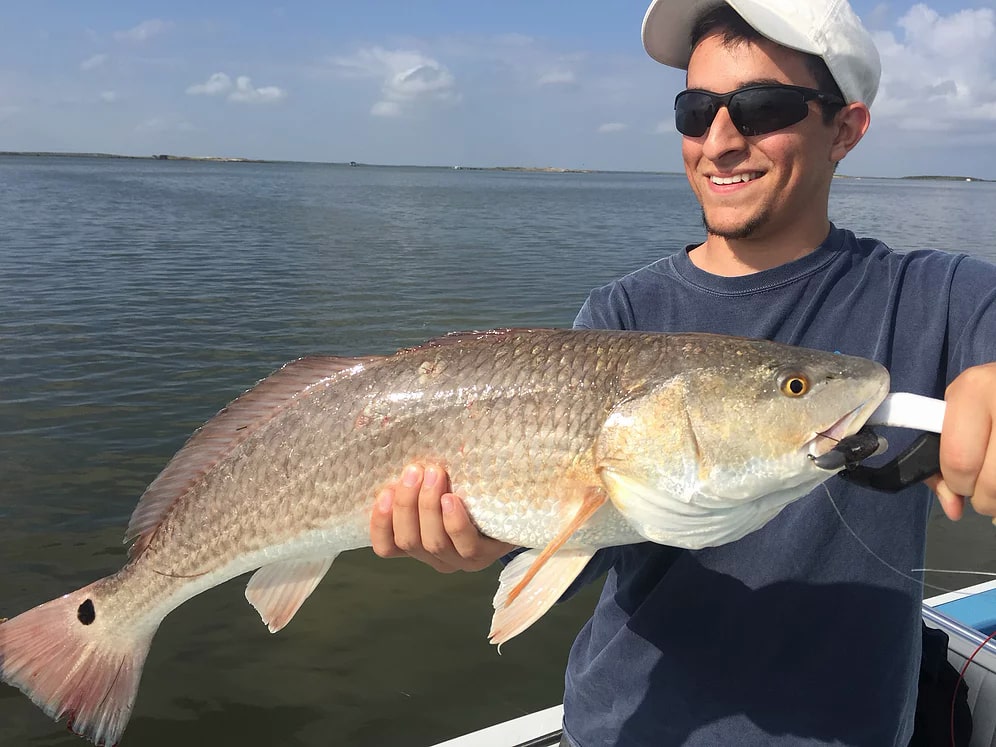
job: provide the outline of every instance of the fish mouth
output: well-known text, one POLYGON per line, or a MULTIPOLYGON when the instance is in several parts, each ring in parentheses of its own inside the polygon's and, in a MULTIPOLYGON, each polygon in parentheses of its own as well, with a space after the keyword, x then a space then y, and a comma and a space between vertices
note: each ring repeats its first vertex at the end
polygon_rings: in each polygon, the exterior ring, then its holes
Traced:
POLYGON ((830 451, 844 438, 857 432, 871 415, 878 405, 880 398, 870 397, 826 428, 817 432, 806 442, 805 447, 809 456, 814 459, 823 455, 830 451))

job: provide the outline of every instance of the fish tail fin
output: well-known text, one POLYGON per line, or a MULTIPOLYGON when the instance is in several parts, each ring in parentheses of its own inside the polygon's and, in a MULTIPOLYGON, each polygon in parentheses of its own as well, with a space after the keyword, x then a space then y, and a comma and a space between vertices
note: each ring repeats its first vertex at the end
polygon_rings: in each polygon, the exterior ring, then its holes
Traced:
POLYGON ((0 622, 0 680, 19 689, 56 721, 67 716, 69 729, 99 745, 117 745, 131 715, 145 659, 158 624, 127 626, 105 614, 99 592, 106 578, 72 593, 38 606, 12 619, 0 622))

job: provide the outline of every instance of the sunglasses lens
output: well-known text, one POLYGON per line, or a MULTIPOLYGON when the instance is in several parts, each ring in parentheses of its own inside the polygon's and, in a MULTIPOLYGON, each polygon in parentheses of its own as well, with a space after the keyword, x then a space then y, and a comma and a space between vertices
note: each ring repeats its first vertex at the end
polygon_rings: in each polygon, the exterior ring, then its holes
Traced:
POLYGON ((729 115, 740 133, 746 136, 767 134, 795 124, 805 119, 809 112, 807 99, 800 91, 773 86, 767 87, 748 88, 723 97, 699 91, 685 91, 678 95, 675 104, 675 127, 681 134, 691 137, 700 137, 707 132, 724 100, 728 102, 729 115))
POLYGON ((681 134, 692 137, 698 137, 704 135, 716 116, 717 106, 712 97, 700 92, 687 91, 682 93, 677 97, 675 105, 675 120, 676 128, 681 134))
POLYGON ((803 96, 797 91, 775 88, 741 91, 733 96, 729 105, 730 117, 741 133, 746 136, 767 134, 795 124, 805 119, 809 112, 808 104, 803 96))

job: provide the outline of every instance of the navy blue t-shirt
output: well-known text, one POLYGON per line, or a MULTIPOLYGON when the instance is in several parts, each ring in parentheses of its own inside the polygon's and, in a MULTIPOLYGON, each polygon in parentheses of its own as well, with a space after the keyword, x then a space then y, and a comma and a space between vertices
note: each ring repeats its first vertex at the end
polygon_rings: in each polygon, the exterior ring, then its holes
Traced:
MULTIPOLYGON (((722 547, 688 551, 648 543, 600 551, 582 574, 582 582, 608 571, 599 604, 572 647, 565 682, 565 731, 580 747, 694 745, 906 745, 911 735, 921 643, 920 622, 921 584, 907 577, 923 565, 930 492, 920 485, 891 496, 861 489, 834 476, 820 489, 792 504, 761 530, 722 547)), ((893 390, 943 397, 945 386, 966 367, 996 360, 996 267, 974 258, 929 250, 900 254, 879 243, 833 227, 826 241, 812 253, 787 265, 742 277, 718 277, 693 266, 686 248, 592 292, 575 320, 578 327, 673 332, 703 331, 762 338, 875 359, 890 369, 893 390)), ((897 429, 881 429, 896 453, 917 434, 897 429)))

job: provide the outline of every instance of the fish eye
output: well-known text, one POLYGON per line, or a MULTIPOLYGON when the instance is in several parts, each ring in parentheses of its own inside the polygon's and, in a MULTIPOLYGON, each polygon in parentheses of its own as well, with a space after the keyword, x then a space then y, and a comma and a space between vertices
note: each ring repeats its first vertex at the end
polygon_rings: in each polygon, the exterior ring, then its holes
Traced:
POLYGON ((803 396, 810 390, 810 383, 808 378, 801 374, 791 374, 784 377, 780 384, 780 389, 786 396, 795 398, 803 396))

